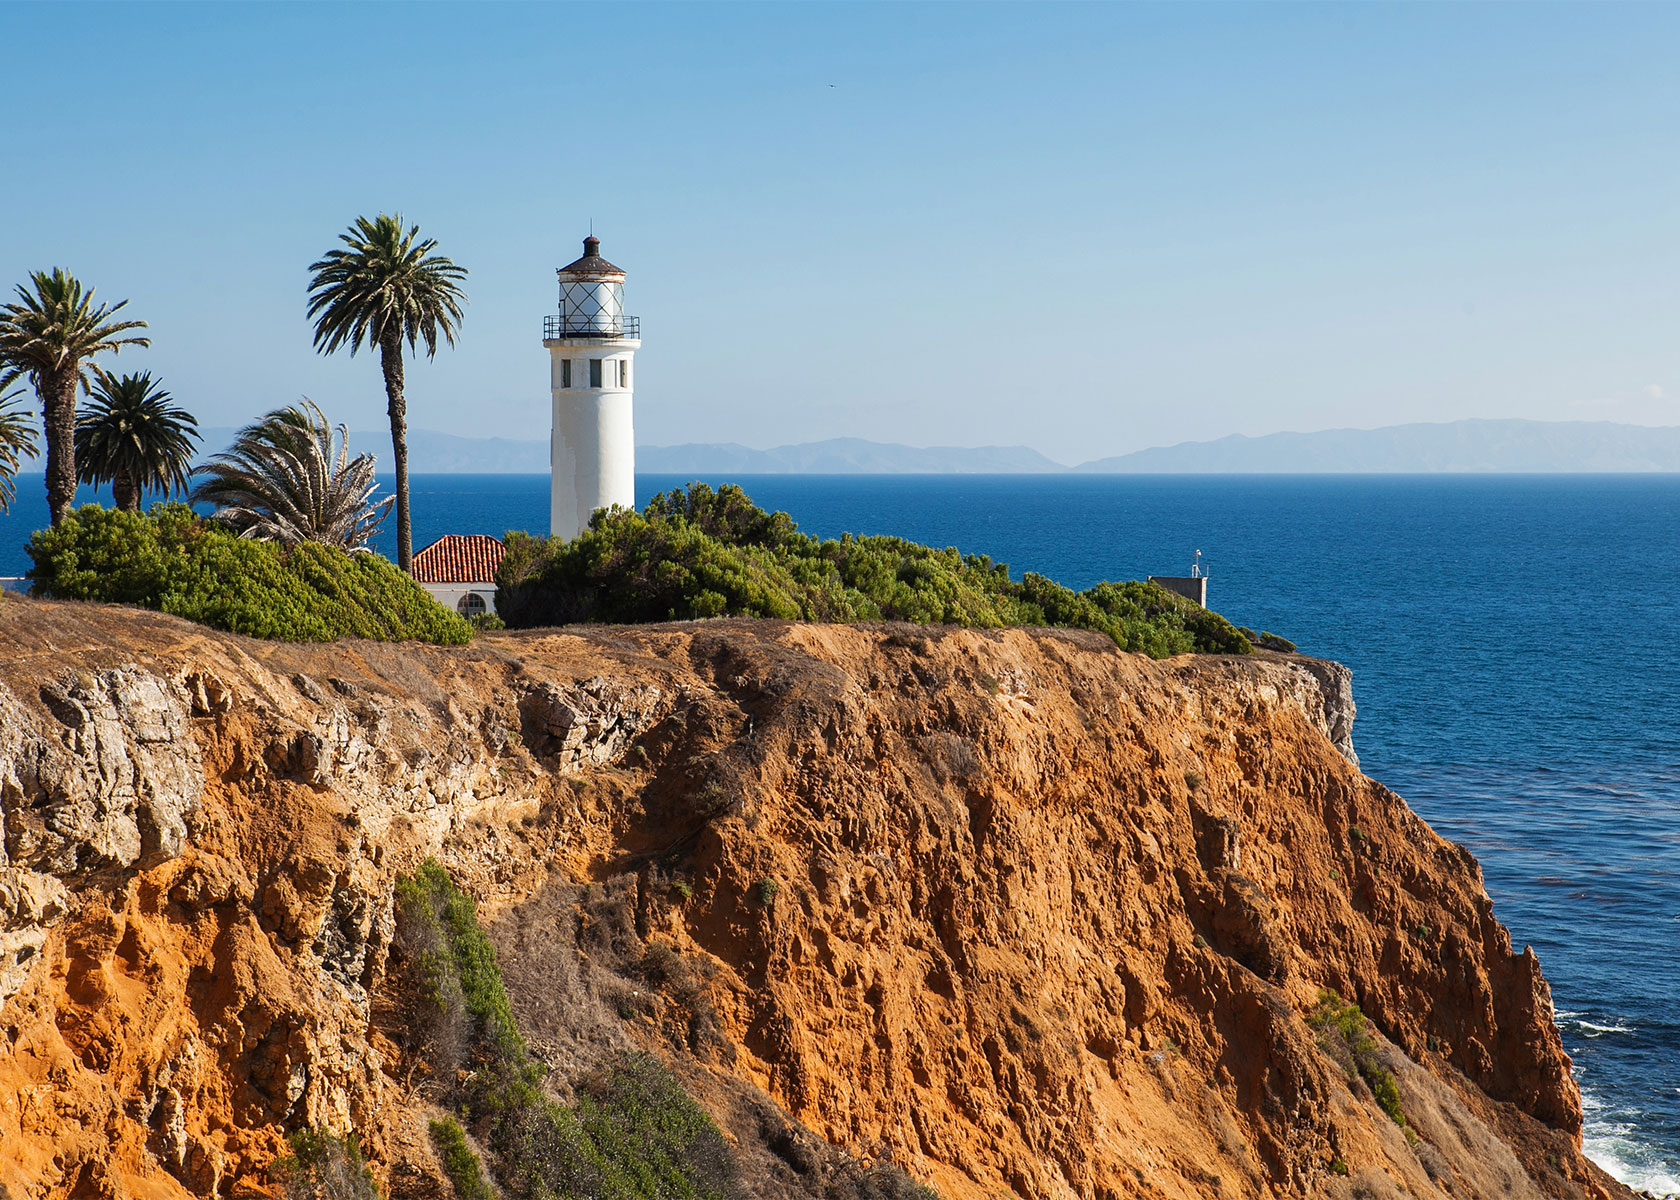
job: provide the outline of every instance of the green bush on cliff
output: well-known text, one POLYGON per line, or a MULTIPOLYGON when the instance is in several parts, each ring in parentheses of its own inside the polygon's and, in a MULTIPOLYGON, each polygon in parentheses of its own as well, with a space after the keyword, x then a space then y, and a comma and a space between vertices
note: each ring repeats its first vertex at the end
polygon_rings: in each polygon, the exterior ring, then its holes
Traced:
POLYGON ((463 644, 471 640, 472 628, 382 556, 370 553, 352 554, 311 542, 288 548, 274 543, 241 538, 179 504, 165 504, 144 515, 86 505, 72 512, 59 526, 36 532, 26 548, 35 565, 28 575, 36 595, 136 605, 176 615, 231 632, 286 641, 331 641, 343 637, 463 644))
POLYGON ((491 943, 480 928, 472 898, 455 887, 444 867, 429 858, 414 874, 400 878, 395 892, 400 935, 416 967, 427 1028, 434 1039, 457 1049, 445 1065, 453 1070, 461 1050, 474 1049, 486 1061, 523 1070, 529 1063, 528 1050, 516 1024, 491 943))
POLYGON ((1356 1077, 1365 1081, 1378 1105, 1392 1121, 1403 1129, 1408 1129, 1396 1078, 1379 1060, 1376 1043, 1367 1030, 1367 1020, 1357 1004, 1345 1002, 1334 991, 1321 991, 1316 1007, 1306 1020, 1318 1035, 1319 1044, 1338 1061, 1351 1080, 1356 1077))
MULTIPOLYGON (((575 1197, 597 1200, 723 1200, 732 1193, 736 1170, 733 1156, 717 1127, 664 1066, 642 1054, 621 1054, 607 1067, 576 1083, 577 1103, 564 1107, 542 1091, 546 1069, 532 1057, 517 1028, 492 945, 479 926, 471 898, 456 888, 443 866, 429 860, 397 884, 398 945, 420 998, 421 1041, 438 1077, 453 1080, 458 1061, 437 1059, 439 1048, 469 1060, 474 1068, 464 1085, 450 1090, 492 1153, 492 1171, 504 1194, 527 1200, 575 1197)), ((471 1151, 459 1129, 431 1130, 461 1197, 473 1195, 471 1151)))
POLYGON ((1253 645, 1265 650, 1287 653, 1297 652, 1296 643, 1266 631, 1257 632, 1247 627, 1238 627, 1238 631, 1253 645))
POLYGON ((329 1132, 302 1128, 289 1137, 287 1154, 275 1160, 270 1171, 287 1200, 379 1200, 380 1195, 355 1136, 340 1137, 329 1132))
POLYGON ((435 1149, 454 1188, 458 1200, 495 1200, 495 1194, 484 1174, 482 1163, 467 1141, 463 1130, 452 1117, 430 1121, 429 1132, 435 1149))
POLYGON ((695 484, 654 497, 644 511, 597 512, 588 529, 571 541, 510 533, 498 578, 497 610, 512 628, 591 621, 633 623, 734 616, 830 621, 898 620, 971 627, 1058 626, 1102 631, 1123 648, 1159 657, 1188 652, 1248 653, 1251 643, 1223 618, 1150 582, 1104 583, 1077 593, 1037 574, 1011 581, 1007 565, 951 549, 938 550, 893 537, 847 535, 826 541, 799 532, 789 515, 759 510, 739 487, 695 484))

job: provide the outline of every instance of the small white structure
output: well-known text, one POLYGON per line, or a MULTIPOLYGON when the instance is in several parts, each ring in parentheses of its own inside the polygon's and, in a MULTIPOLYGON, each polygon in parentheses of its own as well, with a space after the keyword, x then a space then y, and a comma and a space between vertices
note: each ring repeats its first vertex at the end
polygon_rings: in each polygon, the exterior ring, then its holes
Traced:
POLYGON ((1155 583, 1205 608, 1207 603, 1207 592, 1209 571, 1202 563, 1202 552, 1198 548, 1194 553, 1194 557, 1190 574, 1184 577, 1148 576, 1149 581, 1155 583))
POLYGON ((623 315, 623 271, 600 256, 598 239, 590 235, 584 242, 584 256, 559 271, 559 314, 545 318, 544 343, 551 353, 552 430, 551 437, 551 535, 569 540, 586 528, 594 510, 614 506, 634 507, 633 357, 640 344, 639 319, 623 315))
POLYGON ((451 535, 441 537, 414 555, 411 566, 411 576, 441 603, 466 617, 495 610, 496 574, 505 553, 503 542, 490 535, 451 535))

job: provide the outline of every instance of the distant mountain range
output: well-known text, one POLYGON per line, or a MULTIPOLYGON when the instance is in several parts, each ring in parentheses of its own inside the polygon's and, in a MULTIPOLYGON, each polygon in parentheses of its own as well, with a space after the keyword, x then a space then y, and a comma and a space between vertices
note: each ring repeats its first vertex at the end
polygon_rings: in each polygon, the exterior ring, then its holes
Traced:
POLYGON ((1475 419, 1444 423, 1409 424, 1369 430, 1344 429, 1307 433, 1281 433, 1258 437, 1235 435, 1217 440, 1154 448, 1082 464, 1075 471, 1094 473, 1498 473, 1680 472, 1680 426, 1649 427, 1603 422, 1555 422, 1475 419))
MULTIPOLYGON (((549 472, 549 440, 534 440, 466 437, 430 430, 410 428, 408 436, 409 468, 413 474, 533 474, 549 472)), ((373 431, 350 431, 351 452, 374 454, 382 471, 391 470, 391 446, 389 429, 373 431)), ((237 431, 231 427, 205 427, 200 430, 202 436, 200 460, 229 447, 237 431)))
MULTIPOLYGON (((840 438, 758 451, 735 443, 637 447, 637 469, 642 472, 698 475, 757 474, 1041 473, 1066 471, 1066 467, 1027 447, 942 447, 920 448, 849 438, 840 438)), ((462 437, 429 430, 410 429, 408 441, 411 473, 546 473, 549 469, 549 441, 462 437)), ((374 453, 382 470, 390 469, 389 431, 351 431, 351 451, 374 453)), ((230 445, 236 431, 231 428, 209 427, 202 430, 204 458, 230 445)))
POLYGON ((869 474, 1032 473, 1061 472, 1068 469, 1032 449, 1020 446, 952 447, 918 448, 851 438, 839 438, 759 450, 736 444, 689 444, 667 447, 637 447, 637 469, 648 473, 745 474, 869 474))
MULTIPOLYGON (((1603 422, 1555 422, 1475 419, 1444 423, 1418 423, 1368 430, 1346 429, 1249 437, 1241 435, 1148 449, 1067 467, 1023 446, 915 447, 845 437, 760 450, 733 443, 637 447, 637 468, 645 473, 705 476, 767 474, 1127 473, 1489 473, 1680 472, 1680 426, 1649 427, 1603 422)), ((546 473, 549 469, 548 439, 471 438, 416 428, 408 435, 412 473, 546 473)), ((352 450, 376 454, 382 469, 390 469, 389 433, 383 430, 351 433, 352 450)), ((207 454, 229 445, 235 430, 213 426, 202 431, 207 454)))

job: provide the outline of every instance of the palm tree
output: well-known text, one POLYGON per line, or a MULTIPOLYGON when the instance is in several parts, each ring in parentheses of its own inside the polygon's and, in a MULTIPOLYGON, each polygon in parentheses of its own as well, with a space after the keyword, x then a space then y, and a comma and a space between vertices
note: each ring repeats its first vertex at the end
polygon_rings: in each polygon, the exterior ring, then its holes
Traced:
POLYGON ((376 487, 374 457, 365 454, 349 459, 346 426, 331 427, 319 408, 306 398, 301 405, 274 410, 238 433, 232 446, 196 471, 202 478, 189 498, 218 505, 211 518, 228 524, 244 537, 278 541, 289 546, 311 540, 351 551, 367 551, 366 544, 388 513, 394 498, 370 501, 376 487))
POLYGON ((460 285, 468 272, 445 257, 434 253, 436 239, 420 240, 417 224, 404 232, 402 216, 382 214, 372 221, 362 216, 339 238, 349 249, 334 249, 313 264, 308 315, 316 320, 314 346, 327 355, 348 344, 352 357, 360 347, 379 348, 387 395, 395 468, 399 567, 408 572, 412 557, 402 343, 406 339, 412 352, 423 340, 428 358, 434 356, 440 336, 452 347, 467 298, 460 285))
POLYGON ((198 438, 196 419, 172 403, 171 395, 155 384, 148 372, 115 378, 105 373, 96 384, 90 407, 77 418, 74 442, 80 480, 91 484, 111 482, 117 508, 137 513, 144 491, 187 492, 191 486, 191 463, 198 438))
POLYGON ((94 289, 87 288, 60 267, 31 273, 32 291, 19 284, 16 290, 20 301, 0 306, 0 390, 25 375, 34 386, 41 406, 46 442, 46 488, 52 525, 60 524, 73 502, 78 479, 75 457, 76 392, 89 389, 89 373, 99 374, 101 369, 87 360, 106 352, 116 352, 126 345, 150 346, 149 338, 123 335, 146 326, 144 321, 110 319, 128 304, 126 299, 113 306, 93 306, 94 289))
POLYGON ((7 513, 15 497, 15 478, 24 457, 31 457, 37 452, 32 419, 23 412, 17 410, 17 403, 25 395, 21 389, 0 398, 0 514, 7 513))

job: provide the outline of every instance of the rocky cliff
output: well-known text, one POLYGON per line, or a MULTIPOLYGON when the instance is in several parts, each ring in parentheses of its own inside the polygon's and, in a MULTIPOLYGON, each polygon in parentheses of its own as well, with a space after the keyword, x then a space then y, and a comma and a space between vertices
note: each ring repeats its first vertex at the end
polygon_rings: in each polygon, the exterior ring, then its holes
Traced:
POLYGON ((395 878, 434 856, 477 898, 526 1034, 561 1090, 609 1048, 639 1048, 667 1062, 735 1144, 743 1196, 819 1196, 837 1164, 890 1161, 949 1200, 985 1197, 1627 1196, 1579 1154, 1580 1105, 1534 954, 1513 952, 1468 851, 1442 839, 1353 761, 1347 672, 1290 655, 1148 661, 1093 635, 736 623, 491 635, 462 650, 356 643, 310 648, 254 642, 136 611, 7 599, 0 613, 0 1190, 18 1197, 256 1196, 289 1129, 357 1130, 391 1195, 448 1195, 423 1127, 436 1093, 404 1033, 406 1003, 389 969, 395 878), (1367 1052, 1396 1086, 1401 1126, 1317 1020, 1326 990, 1358 1004, 1374 1025, 1367 1052))

